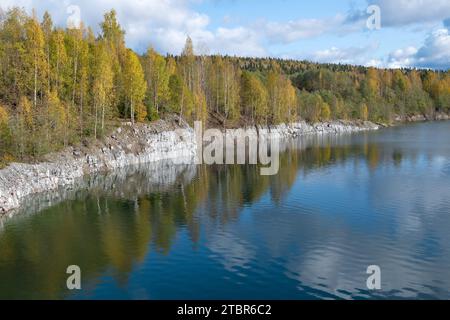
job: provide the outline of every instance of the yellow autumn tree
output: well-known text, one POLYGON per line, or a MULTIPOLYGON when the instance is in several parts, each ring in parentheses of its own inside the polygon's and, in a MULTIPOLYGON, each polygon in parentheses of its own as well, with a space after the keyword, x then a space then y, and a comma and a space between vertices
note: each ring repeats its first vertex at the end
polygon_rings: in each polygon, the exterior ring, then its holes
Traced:
POLYGON ((9 125, 9 114, 5 107, 3 107, 0 103, 0 167, 2 167, 3 163, 8 162, 8 151, 10 147, 11 137, 9 125))
POLYGON ((269 98, 268 93, 266 88, 259 78, 253 74, 249 72, 245 71, 242 75, 241 84, 241 96, 243 111, 246 116, 250 117, 252 122, 261 123, 267 123, 268 119, 268 102, 269 98))
POLYGON ((56 90, 52 90, 48 95, 48 114, 51 136, 51 140, 54 146, 60 146, 64 144, 64 139, 65 125, 67 121, 67 117, 65 107, 58 97, 56 90))
POLYGON ((360 107, 360 119, 366 121, 368 120, 369 114, 368 108, 367 104, 363 103, 362 103, 360 107))
POLYGON ((26 50, 27 54, 25 55, 26 61, 29 65, 29 74, 31 86, 33 93, 33 105, 35 109, 37 105, 38 93, 43 90, 43 86, 47 83, 46 77, 48 76, 47 71, 48 71, 47 62, 45 57, 44 38, 44 33, 34 11, 32 16, 25 25, 26 45, 26 50))
POLYGON ((287 121, 290 122, 294 121, 296 118, 296 113, 298 101, 296 88, 293 86, 290 80, 287 80, 287 83, 285 89, 285 94, 287 106, 287 121))
POLYGON ((128 50, 125 59, 123 70, 123 77, 124 81, 123 86, 124 94, 127 98, 127 102, 130 109, 130 114, 131 122, 134 123, 135 122, 135 118, 142 122, 145 118, 147 113, 146 108, 142 108, 145 95, 147 88, 147 83, 146 85, 143 69, 138 57, 132 50, 128 50))
POLYGON ((113 99, 113 94, 114 76, 112 68, 112 60, 110 55, 107 50, 105 43, 101 43, 96 49, 96 53, 94 67, 92 71, 93 81, 92 87, 93 91, 94 113, 95 113, 94 120, 94 136, 97 137, 98 127, 99 119, 100 121, 102 134, 105 127, 105 119, 110 113, 111 106, 113 99))
POLYGON ((269 72, 267 76, 267 87, 269 108, 269 112, 271 115, 271 121, 274 123, 289 122, 293 120, 293 114, 296 107, 297 98, 295 89, 292 85, 291 80, 281 73, 279 66, 275 64, 272 71, 269 72))
POLYGON ((331 113, 330 107, 327 102, 323 102, 321 106, 321 113, 320 117, 322 121, 328 121, 330 119, 331 113))
POLYGON ((0 106, 0 126, 7 125, 8 123, 9 116, 7 111, 5 107, 1 105, 0 106))
POLYGON ((144 122, 147 116, 147 109, 143 102, 138 102, 135 107, 136 121, 139 122, 144 122))
POLYGON ((378 71, 374 68, 369 68, 367 74, 367 90, 366 94, 368 98, 372 99, 378 95, 380 91, 380 85, 378 71))
POLYGON ((16 124, 16 133, 18 137, 17 142, 17 149, 18 153, 22 156, 30 152, 29 144, 29 140, 33 137, 32 130, 33 132, 33 125, 32 104, 26 96, 21 96, 19 100, 18 110, 16 124))
POLYGON ((182 90, 182 95, 180 113, 180 117, 183 118, 183 117, 188 120, 190 119, 194 110, 195 98, 192 92, 189 88, 187 84, 185 83, 182 90))
POLYGON ((167 68, 166 60, 152 48, 149 48, 146 54, 143 59, 144 70, 147 83, 149 103, 150 107, 154 108, 158 115, 160 110, 161 105, 167 101, 169 94, 169 87, 168 89, 170 75, 167 68))
POLYGON ((28 98, 25 96, 21 96, 20 100, 19 101, 19 115, 21 122, 22 120, 27 129, 31 129, 31 128, 33 124, 32 105, 28 98))
POLYGON ((195 120, 204 122, 205 124, 208 115, 207 110, 207 104, 205 95, 202 91, 198 90, 194 96, 195 100, 195 104, 194 102, 195 108, 195 120))

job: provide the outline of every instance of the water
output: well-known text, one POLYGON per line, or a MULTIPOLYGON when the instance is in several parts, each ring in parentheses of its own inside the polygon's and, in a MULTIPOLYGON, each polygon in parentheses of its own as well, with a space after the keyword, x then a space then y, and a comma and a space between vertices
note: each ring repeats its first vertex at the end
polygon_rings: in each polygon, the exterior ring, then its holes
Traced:
POLYGON ((260 176, 257 166, 176 166, 166 163, 122 170, 112 175, 84 180, 73 191, 63 191, 31 199, 23 213, 9 219, 3 219, 0 226, 0 298, 101 299, 300 299, 434 298, 450 299, 450 121, 408 125, 374 132, 334 137, 310 137, 288 142, 282 155, 279 175, 271 177, 260 176), (82 291, 66 290, 66 267, 78 264, 82 271, 82 291), (366 286, 368 265, 378 265, 381 269, 381 291, 369 291, 366 286))

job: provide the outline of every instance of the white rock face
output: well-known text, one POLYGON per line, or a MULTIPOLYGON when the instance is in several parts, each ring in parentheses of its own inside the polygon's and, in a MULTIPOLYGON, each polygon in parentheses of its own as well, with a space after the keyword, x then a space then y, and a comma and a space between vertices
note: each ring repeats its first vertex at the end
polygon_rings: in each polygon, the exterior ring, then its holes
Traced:
POLYGON ((196 142, 193 130, 189 128, 185 130, 185 135, 181 136, 173 131, 168 131, 157 133, 153 133, 150 127, 142 125, 132 129, 128 128, 120 128, 100 145, 84 152, 72 149, 67 150, 57 155, 50 161, 37 164, 24 164, 14 163, 0 171, 0 214, 18 208, 26 197, 30 195, 56 189, 62 186, 72 186, 77 179, 85 175, 100 172, 111 171, 119 168, 164 160, 181 158, 186 159, 194 159, 196 152, 196 142))
POLYGON ((288 125, 282 124, 275 126, 265 127, 257 126, 260 137, 261 136, 279 137, 281 138, 293 136, 299 136, 307 134, 333 134, 357 132, 379 129, 379 126, 370 122, 365 122, 357 123, 349 121, 335 121, 310 124, 303 121, 301 122, 293 123, 288 125))
POLYGON ((161 161, 130 166, 106 173, 98 173, 76 178, 73 184, 59 187, 53 190, 47 191, 22 198, 19 208, 10 211, 3 215, 0 215, 0 229, 2 223, 8 219, 17 215, 25 215, 35 213, 56 205, 64 201, 78 199, 94 192, 96 196, 104 195, 129 200, 135 200, 139 197, 154 192, 162 192, 168 190, 175 184, 185 185, 191 182, 195 176, 197 171, 197 167, 194 163, 188 164, 181 164, 175 163, 171 160, 161 161))
MULTIPOLYGON (((121 168, 171 159, 184 159, 184 163, 195 160, 197 148, 194 130, 185 125, 181 126, 185 134, 181 135, 173 130, 178 128, 160 121, 158 125, 136 125, 132 127, 126 124, 94 146, 89 148, 69 148, 62 152, 48 156, 48 161, 36 164, 24 164, 14 163, 4 169, 0 170, 0 214, 19 208, 26 198, 31 195, 75 185, 77 180, 84 176, 100 172, 106 172, 121 168)), ((335 121, 310 125, 305 122, 300 122, 287 125, 283 124, 269 127, 259 126, 246 129, 256 136, 262 138, 286 138, 309 134, 331 134, 353 132, 378 129, 378 125, 368 122, 363 122, 356 124, 352 122, 335 121)))

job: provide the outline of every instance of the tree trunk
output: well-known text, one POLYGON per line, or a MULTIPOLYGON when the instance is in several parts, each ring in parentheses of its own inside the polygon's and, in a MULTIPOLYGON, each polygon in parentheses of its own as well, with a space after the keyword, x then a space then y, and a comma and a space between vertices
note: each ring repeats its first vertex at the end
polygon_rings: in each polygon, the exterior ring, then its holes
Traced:
POLYGON ((96 140, 97 138, 97 130, 98 114, 98 107, 96 102, 95 104, 95 117, 94 132, 94 136, 96 140))
POLYGON ((159 109, 157 99, 157 94, 158 90, 155 84, 154 91, 154 105, 156 109, 157 114, 159 114, 159 109))
POLYGON ((182 95, 181 104, 180 111, 180 115, 179 124, 181 124, 181 121, 183 113, 184 99, 184 90, 183 88, 182 95))
POLYGON ((105 106, 103 103, 102 108, 102 124, 101 126, 102 130, 102 134, 104 131, 104 127, 105 111, 105 106))
POLYGON ((131 101, 130 105, 131 111, 130 109, 131 117, 131 121, 134 126, 134 111, 133 100, 131 97, 130 103, 131 101))
POLYGON ((37 100, 37 63, 35 60, 34 77, 34 110, 36 110, 37 100))
POLYGON ((83 122, 83 101, 84 95, 83 97, 83 92, 81 92, 80 101, 80 136, 81 140, 83 137, 83 131, 84 127, 83 122))

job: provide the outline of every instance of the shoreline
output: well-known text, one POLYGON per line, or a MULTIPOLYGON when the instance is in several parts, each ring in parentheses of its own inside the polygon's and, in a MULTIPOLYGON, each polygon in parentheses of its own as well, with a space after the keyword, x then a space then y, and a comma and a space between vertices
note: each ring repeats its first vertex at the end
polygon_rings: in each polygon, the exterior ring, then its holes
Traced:
POLYGON ((450 120, 450 114, 444 113, 436 113, 432 115, 418 115, 406 116, 400 117, 402 116, 396 116, 394 119, 394 125, 402 124, 407 123, 421 122, 438 121, 450 120))
MULTIPOLYGON (((107 136, 88 147, 69 147, 62 151, 47 155, 43 161, 35 164, 13 163, 0 170, 0 216, 8 214, 13 215, 30 196, 39 194, 63 188, 72 188, 82 177, 113 171, 121 168, 158 162, 162 160, 187 159, 195 159, 197 151, 197 145, 194 130, 185 123, 180 124, 176 118, 166 121, 161 120, 150 124, 124 124, 107 136), (184 135, 180 136, 174 131, 183 128, 184 135)), ((367 121, 351 121, 338 120, 309 124, 304 121, 293 123, 288 125, 284 124, 273 126, 255 126, 243 129, 255 134, 258 138, 293 138, 305 135, 340 134, 377 130, 383 126, 367 121)))

